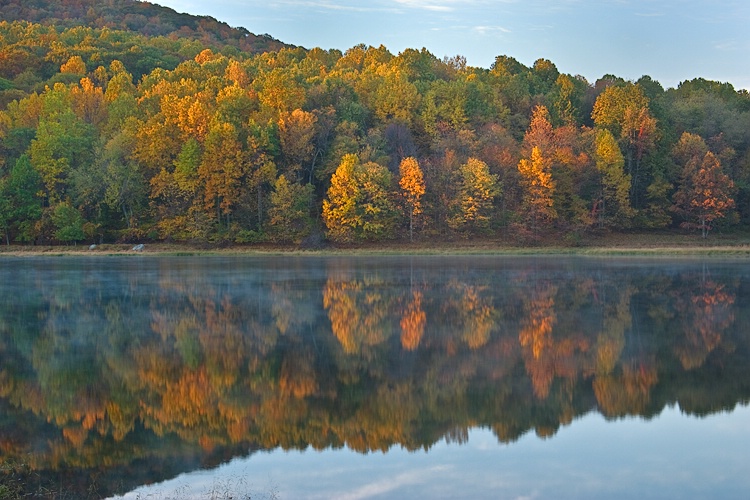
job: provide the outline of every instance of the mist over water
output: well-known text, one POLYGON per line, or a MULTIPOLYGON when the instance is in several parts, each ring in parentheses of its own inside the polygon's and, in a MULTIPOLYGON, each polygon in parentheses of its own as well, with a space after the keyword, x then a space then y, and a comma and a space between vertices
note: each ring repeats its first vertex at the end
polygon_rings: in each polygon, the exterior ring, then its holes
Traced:
POLYGON ((0 269, 0 437, 4 465, 24 461, 32 471, 26 492, 54 483, 71 491, 96 491, 100 497, 121 494, 147 483, 169 482, 130 495, 200 494, 219 486, 280 498, 499 497, 659 497, 670 488, 684 497, 733 496, 749 486, 742 469, 750 443, 747 404, 750 394, 750 337, 748 301, 750 266, 741 260, 525 257, 139 257, 1 259, 0 269))

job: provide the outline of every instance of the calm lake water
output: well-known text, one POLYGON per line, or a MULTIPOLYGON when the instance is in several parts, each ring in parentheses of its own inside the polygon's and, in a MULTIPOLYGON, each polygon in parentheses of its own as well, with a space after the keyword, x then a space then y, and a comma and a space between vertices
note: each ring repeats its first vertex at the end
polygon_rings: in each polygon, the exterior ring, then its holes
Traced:
POLYGON ((0 258, 0 486, 20 494, 52 491, 70 498, 342 498, 746 498, 750 483, 750 262, 744 260, 527 257, 131 257, 0 258))

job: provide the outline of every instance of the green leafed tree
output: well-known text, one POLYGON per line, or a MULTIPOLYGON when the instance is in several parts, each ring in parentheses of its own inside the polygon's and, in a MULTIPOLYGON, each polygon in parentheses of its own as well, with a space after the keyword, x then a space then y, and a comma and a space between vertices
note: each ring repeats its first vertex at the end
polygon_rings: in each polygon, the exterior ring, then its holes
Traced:
POLYGON ((58 204, 54 209, 52 213, 52 221, 56 229, 54 235, 57 240, 65 242, 76 242, 84 239, 85 235, 83 227, 84 225, 84 220, 79 211, 68 202, 66 201, 58 204))
POLYGON ((20 241, 32 241, 34 234, 34 223, 42 216, 42 200, 37 196, 42 186, 41 178, 32 165, 27 155, 22 155, 15 163, 8 177, 0 181, 0 227, 4 230, 6 243, 10 243, 12 237, 20 241))
POLYGON ((106 184, 105 201, 112 208, 120 211, 129 229, 136 223, 136 214, 145 204, 147 189, 144 179, 136 163, 131 161, 117 161, 113 159, 107 166, 104 178, 106 184))
POLYGON ((310 233, 313 222, 310 212, 314 192, 312 184, 302 185, 290 182, 282 173, 275 182, 270 198, 269 217, 270 234, 275 241, 284 243, 299 242, 310 233))
POLYGON ((596 166, 600 176, 600 195, 595 207, 596 219, 600 227, 628 227, 633 214, 629 199, 630 185, 631 176, 624 173, 624 158, 616 140, 608 129, 600 129, 597 134, 595 142, 595 152, 596 166))
POLYGON ((44 97, 43 106, 44 114, 38 125, 35 138, 31 141, 30 156, 32 164, 41 175, 44 185, 46 198, 51 206, 65 197, 68 187, 68 178, 71 171, 93 161, 94 141, 94 130, 92 126, 79 119, 71 109, 67 90, 58 83, 53 90, 48 90, 44 97))

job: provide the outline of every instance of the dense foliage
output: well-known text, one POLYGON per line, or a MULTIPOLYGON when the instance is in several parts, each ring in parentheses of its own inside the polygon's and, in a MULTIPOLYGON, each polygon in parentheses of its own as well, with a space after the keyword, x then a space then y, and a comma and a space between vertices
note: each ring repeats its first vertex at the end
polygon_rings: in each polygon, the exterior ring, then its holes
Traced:
POLYGON ((667 90, 647 76, 633 83, 608 75, 593 83, 560 72, 551 61, 540 59, 529 68, 508 56, 498 56, 490 69, 468 67, 462 57, 439 59, 424 49, 393 54, 384 47, 355 46, 347 51, 287 48, 269 38, 266 45, 251 44, 250 35, 205 18, 181 17, 171 10, 139 2, 18 2, 2 1, 3 19, 59 19, 55 25, 24 21, 0 22, 0 225, 6 242, 132 241, 150 239, 183 241, 313 243, 324 237, 341 242, 476 237, 532 242, 550 235, 575 240, 588 232, 673 227, 699 228, 704 236, 719 224, 727 227, 750 224, 750 96, 726 83, 696 79, 667 90), (402 179, 401 163, 408 159, 406 173, 418 182, 402 179))

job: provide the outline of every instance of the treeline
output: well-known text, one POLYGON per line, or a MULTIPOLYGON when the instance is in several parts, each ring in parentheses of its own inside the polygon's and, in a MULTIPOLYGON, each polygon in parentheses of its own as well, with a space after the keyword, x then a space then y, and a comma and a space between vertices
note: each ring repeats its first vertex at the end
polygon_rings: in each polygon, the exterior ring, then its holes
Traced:
POLYGON ((424 49, 393 54, 384 47, 356 46, 346 51, 294 48, 255 54, 227 45, 207 48, 197 39, 149 36, 108 28, 75 27, 63 29, 20 21, 0 23, 0 227, 6 243, 32 243, 166 240, 223 243, 265 242, 319 244, 325 239, 341 242, 481 237, 527 242, 551 236, 575 242, 590 232, 683 227, 699 229, 705 237, 714 226, 739 227, 750 224, 750 96, 726 83, 696 79, 667 90, 648 76, 632 82, 608 75, 593 83, 560 72, 551 61, 540 59, 529 68, 510 57, 498 56, 490 69, 469 67, 461 56, 439 59, 424 49))

